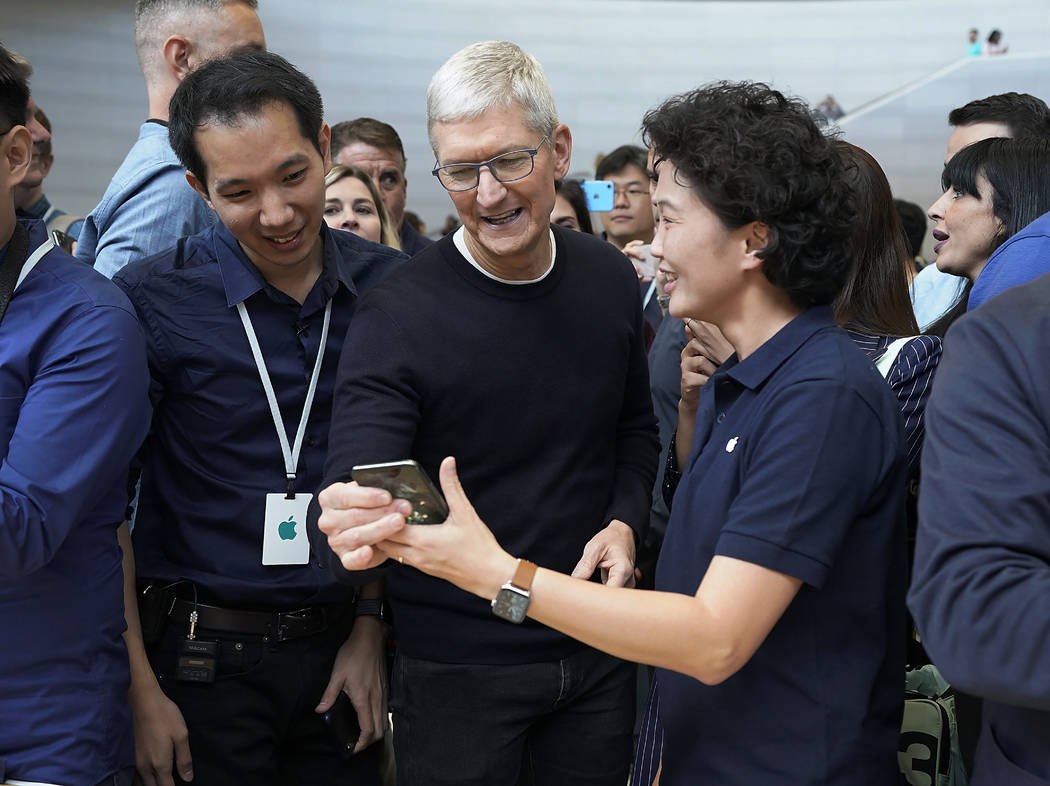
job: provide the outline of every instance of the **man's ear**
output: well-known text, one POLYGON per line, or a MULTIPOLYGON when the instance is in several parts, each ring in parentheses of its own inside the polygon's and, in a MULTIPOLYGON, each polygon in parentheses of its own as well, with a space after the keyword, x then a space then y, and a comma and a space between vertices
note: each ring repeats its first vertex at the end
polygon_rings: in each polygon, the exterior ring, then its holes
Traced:
POLYGON ((184 36, 179 34, 175 34, 166 39, 162 47, 162 54, 168 71, 179 83, 189 74, 192 69, 190 61, 194 46, 192 42, 184 36))
POLYGON ((186 180, 198 193, 207 203, 212 210, 214 210, 214 205, 213 205, 205 185, 191 172, 187 169, 186 174, 186 180))
POLYGON ((331 130, 327 123, 322 123, 318 138, 319 146, 323 162, 323 171, 326 176, 333 166, 331 155, 331 130))
POLYGON ((772 236, 772 231, 769 226, 762 222, 754 221, 737 230, 741 233, 741 240, 744 245, 744 252, 743 263, 744 269, 759 269, 764 260, 758 255, 767 248, 772 236))
POLYGON ((554 131, 551 138, 551 147, 554 163, 554 176, 557 181, 566 176, 570 165, 572 145, 572 137, 569 128, 564 124, 560 124, 554 131))
POLYGON ((32 159, 33 142, 29 131, 23 126, 19 125, 10 130, 2 139, 2 146, 0 146, 0 166, 2 166, 2 176, 5 181, 2 185, 6 190, 22 183, 30 167, 32 159))

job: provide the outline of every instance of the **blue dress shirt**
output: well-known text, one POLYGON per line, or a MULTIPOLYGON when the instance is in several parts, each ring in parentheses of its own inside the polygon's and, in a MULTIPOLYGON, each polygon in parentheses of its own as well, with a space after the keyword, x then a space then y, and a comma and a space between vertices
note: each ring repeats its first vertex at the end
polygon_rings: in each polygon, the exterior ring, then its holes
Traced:
MULTIPOLYGON (((148 382, 143 336, 127 298, 106 279, 60 250, 52 250, 35 266, 15 292, 0 326, 0 618, 3 624, 0 671, 0 780, 14 779, 77 786, 91 786, 133 762, 130 714, 125 703, 130 674, 125 646, 121 557, 115 533, 127 503, 127 465, 146 434, 149 421, 148 382)), ((42 221, 21 221, 30 231, 30 253, 48 237, 42 221)))
POLYGON ((405 258, 401 253, 322 225, 324 271, 302 304, 268 284, 221 223, 152 258, 128 266, 113 279, 130 297, 146 332, 155 414, 143 460, 142 482, 133 535, 139 577, 156 581, 193 580, 217 603, 240 607, 285 609, 346 600, 350 592, 320 567, 315 554, 308 565, 261 565, 266 494, 286 491, 284 462, 267 399, 235 304, 244 300, 256 333, 291 441, 298 425, 318 350, 325 305, 333 300, 330 332, 298 467, 297 492, 317 494, 322 480, 339 355, 360 294, 380 281, 405 258))
POLYGON ((956 304, 965 289, 967 279, 940 271, 932 262, 919 272, 909 287, 914 314, 920 330, 926 330, 956 304))
POLYGON ((110 278, 126 265, 169 249, 179 238, 197 233, 216 223, 217 217, 207 204, 186 181, 185 170, 169 145, 167 124, 151 120, 141 126, 138 139, 114 175, 100 202, 86 218, 78 240, 76 256, 110 278))
POLYGON ((732 355, 711 378, 700 401, 694 449, 678 488, 657 570, 656 589, 694 595, 714 555, 729 556, 801 579, 801 589, 749 662, 720 685, 710 686, 673 671, 657 670, 664 743, 662 783, 672 786, 702 782, 733 784, 814 783, 857 786, 893 783, 897 769, 896 752, 901 719, 905 632, 904 442, 896 400, 871 362, 833 322, 829 307, 805 311, 743 361, 732 355))

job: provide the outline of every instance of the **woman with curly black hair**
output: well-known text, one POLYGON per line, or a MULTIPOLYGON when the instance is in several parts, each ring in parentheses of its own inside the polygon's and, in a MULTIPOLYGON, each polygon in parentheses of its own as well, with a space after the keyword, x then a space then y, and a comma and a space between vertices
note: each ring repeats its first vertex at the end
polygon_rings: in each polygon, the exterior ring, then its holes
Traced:
MULTIPOLYGON (((758 83, 720 83, 670 99, 644 117, 643 132, 652 152, 658 225, 652 249, 666 275, 671 315, 714 323, 736 349, 705 387, 656 574, 656 593, 586 582, 532 565, 505 552, 478 517, 461 489, 451 457, 441 465, 441 480, 451 513, 445 525, 412 528, 394 513, 370 526, 390 529, 378 547, 388 555, 494 602, 512 602, 530 617, 625 659, 655 664, 663 742, 661 784, 812 784, 863 786, 894 783, 902 701, 905 562, 903 518, 905 451, 895 399, 868 359, 834 323, 831 304, 848 275, 853 202, 841 162, 802 104, 758 83)), ((565 782, 588 782, 582 774, 565 782)))

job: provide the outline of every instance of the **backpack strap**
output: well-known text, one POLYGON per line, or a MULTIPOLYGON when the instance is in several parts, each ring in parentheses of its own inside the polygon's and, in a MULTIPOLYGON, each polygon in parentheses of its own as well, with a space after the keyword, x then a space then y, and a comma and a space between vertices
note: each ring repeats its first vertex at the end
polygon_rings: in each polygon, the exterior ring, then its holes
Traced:
POLYGON ((76 222, 84 220, 83 216, 74 215, 66 213, 62 213, 49 221, 45 222, 49 231, 59 231, 64 233, 68 233, 69 228, 76 222))

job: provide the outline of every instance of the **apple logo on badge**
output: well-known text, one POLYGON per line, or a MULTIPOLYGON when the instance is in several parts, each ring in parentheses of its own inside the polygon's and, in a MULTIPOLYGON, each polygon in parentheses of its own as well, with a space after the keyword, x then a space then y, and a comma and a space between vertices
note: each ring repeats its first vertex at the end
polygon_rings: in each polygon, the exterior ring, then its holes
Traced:
POLYGON ((278 527, 278 531, 279 537, 283 540, 293 540, 297 534, 295 530, 297 522, 295 522, 294 517, 290 516, 287 520, 280 523, 278 527))

